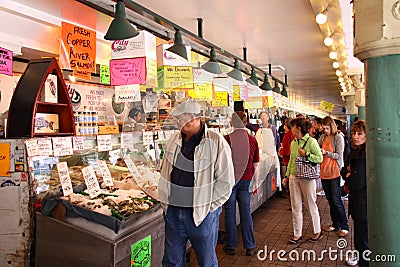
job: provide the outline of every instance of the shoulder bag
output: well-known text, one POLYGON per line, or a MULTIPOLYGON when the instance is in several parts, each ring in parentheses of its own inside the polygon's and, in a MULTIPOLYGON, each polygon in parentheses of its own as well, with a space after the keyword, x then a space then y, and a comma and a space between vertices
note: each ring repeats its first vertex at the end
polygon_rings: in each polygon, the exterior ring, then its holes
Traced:
MULTIPOLYGON (((308 160, 307 160, 305 156, 299 156, 301 155, 297 156, 295 162, 296 164, 297 178, 310 180, 319 178, 320 174, 320 164, 318 163, 314 163, 308 160)), ((308 138, 302 147, 302 149, 303 149, 310 138, 308 138)))

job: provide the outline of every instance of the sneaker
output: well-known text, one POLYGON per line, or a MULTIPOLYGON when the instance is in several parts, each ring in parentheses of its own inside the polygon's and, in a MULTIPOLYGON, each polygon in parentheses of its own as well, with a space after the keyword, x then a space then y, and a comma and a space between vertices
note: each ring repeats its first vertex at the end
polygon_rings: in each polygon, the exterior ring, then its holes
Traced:
POLYGON ((343 229, 339 231, 339 237, 346 237, 349 233, 349 231, 347 230, 343 230, 343 229))
POLYGON ((346 260, 346 264, 350 266, 356 266, 358 264, 358 260, 356 256, 352 257, 351 256, 346 260))
POLYGON ((325 196, 325 194, 323 190, 318 192, 317 191, 316 195, 321 196, 325 196))
POLYGON ((235 255, 235 249, 230 249, 225 246, 224 246, 223 250, 226 254, 231 255, 235 255))

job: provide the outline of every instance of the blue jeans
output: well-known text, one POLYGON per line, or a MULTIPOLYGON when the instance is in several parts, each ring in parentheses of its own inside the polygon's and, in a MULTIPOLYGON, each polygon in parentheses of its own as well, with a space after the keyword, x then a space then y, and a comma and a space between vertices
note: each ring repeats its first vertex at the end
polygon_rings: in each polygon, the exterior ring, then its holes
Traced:
POLYGON ((198 227, 194 224, 193 215, 193 209, 191 208, 168 206, 168 207, 165 217, 165 243, 164 254, 162 262, 162 266, 167 267, 186 267, 186 248, 187 242, 189 239, 195 252, 199 265, 209 267, 218 266, 218 261, 215 250, 218 238, 219 216, 221 212, 221 207, 214 211, 209 213, 203 221, 198 227))
POLYGON ((236 201, 238 202, 240 217, 240 222, 244 249, 250 249, 255 247, 255 242, 253 230, 253 224, 250 209, 250 202, 252 194, 252 180, 239 180, 233 188, 232 193, 228 201, 224 204, 225 208, 225 226, 226 248, 231 249, 235 249, 237 245, 237 237, 236 214, 236 201))
POLYGON ((340 177, 333 179, 321 179, 322 185, 327 199, 330 207, 330 213, 332 222, 332 226, 338 230, 349 230, 348 221, 346 215, 345 208, 341 199, 340 177))

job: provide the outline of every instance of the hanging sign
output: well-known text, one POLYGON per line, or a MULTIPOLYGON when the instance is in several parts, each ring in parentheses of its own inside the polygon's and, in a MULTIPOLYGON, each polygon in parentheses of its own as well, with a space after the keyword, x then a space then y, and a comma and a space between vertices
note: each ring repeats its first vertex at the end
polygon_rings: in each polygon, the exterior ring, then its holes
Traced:
POLYGON ((13 71, 13 62, 12 60, 13 56, 13 52, 11 51, 0 47, 0 74, 3 74, 11 76, 13 75, 12 69, 13 71))
POLYGON ((139 84, 146 84, 146 57, 140 57, 138 58, 116 59, 110 61, 110 69, 111 85, 118 85, 139 84))
POLYGON ((113 180, 110 172, 105 161, 103 160, 97 160, 97 163, 100 171, 103 178, 104 184, 107 186, 113 186, 113 180))
POLYGON ((325 111, 327 111, 331 113, 332 113, 334 108, 334 104, 323 100, 321 100, 320 104, 320 108, 325 111))
POLYGON ((239 101, 241 100, 240 95, 240 85, 233 85, 233 100, 235 101, 239 101))
POLYGON ((99 152, 104 151, 108 151, 112 150, 112 148, 111 135, 98 135, 97 138, 98 150, 99 152))
POLYGON ((142 239, 131 245, 131 262, 130 267, 150 267, 151 265, 151 235, 148 236, 142 239))
POLYGON ((188 96, 189 96, 200 101, 208 101, 212 100, 212 88, 213 74, 210 73, 202 69, 193 69, 194 85, 194 89, 192 90, 188 90, 188 96))
POLYGON ((64 197, 65 196, 67 196, 73 193, 73 188, 69 173, 67 162, 59 162, 56 164, 60 182, 62 187, 64 197))
POLYGON ((263 108, 263 101, 261 96, 254 96, 252 97, 248 97, 248 99, 249 100, 245 101, 245 108, 248 109, 259 109, 263 108))
POLYGON ((214 92, 214 97, 212 101, 212 106, 215 107, 227 107, 228 105, 228 92, 214 92))
POLYGON ((141 101, 140 89, 140 85, 136 84, 131 84, 129 85, 116 86, 115 89, 115 101, 116 103, 127 102, 134 102, 141 101))
POLYGON ((56 137, 52 138, 54 152, 54 156, 64 156, 71 155, 73 154, 72 143, 71 138, 67 137, 56 137))
POLYGON ((81 169, 90 198, 93 198, 97 196, 101 193, 101 191, 95 172, 93 168, 93 166, 88 166, 81 169))
POLYGON ((63 21, 62 24, 62 33, 63 51, 65 51, 69 60, 70 67, 73 71, 74 76, 87 80, 90 80, 91 73, 95 72, 96 44, 96 32, 91 30, 74 25, 63 21))
POLYGON ((247 85, 239 85, 240 91, 240 98, 243 100, 247 100, 248 98, 248 89, 247 85))
POLYGON ((105 84, 109 85, 110 83, 110 67, 107 65, 100 65, 100 82, 101 84, 105 84))
POLYGON ((164 81, 163 88, 172 88, 191 89, 194 87, 193 82, 194 78, 193 77, 193 68, 190 66, 164 66, 163 69, 163 79, 164 81))

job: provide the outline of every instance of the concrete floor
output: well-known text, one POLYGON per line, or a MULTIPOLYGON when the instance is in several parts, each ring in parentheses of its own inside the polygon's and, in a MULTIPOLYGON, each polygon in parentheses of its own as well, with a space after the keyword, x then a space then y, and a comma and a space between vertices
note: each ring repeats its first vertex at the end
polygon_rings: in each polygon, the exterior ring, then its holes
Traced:
MULTIPOLYGON (((254 232, 258 251, 267 248, 268 253, 267 258, 265 253, 260 253, 260 258, 265 257, 267 259, 259 259, 258 255, 250 256, 246 256, 242 243, 240 231, 240 225, 238 232, 238 245, 235 255, 227 255, 223 250, 223 244, 218 244, 216 249, 220 267, 236 266, 322 266, 326 267, 341 266, 347 266, 345 262, 346 251, 354 249, 352 233, 353 231, 353 220, 349 220, 350 233, 347 237, 340 240, 337 232, 325 232, 323 237, 318 243, 311 243, 307 241, 312 236, 312 230, 311 219, 308 212, 304 210, 303 242, 298 244, 293 245, 288 242, 292 235, 292 218, 288 199, 274 196, 253 213, 254 232), (281 256, 282 260, 279 260, 277 254, 279 250, 284 250, 285 254, 281 256), (308 260, 308 255, 312 255, 314 251, 317 259, 308 260), (300 260, 290 260, 297 257, 298 254, 300 260), (326 251, 321 258, 321 252, 326 251), (272 249, 276 251, 271 255, 272 249), (328 255, 331 250, 331 256, 328 255)), ((323 230, 330 225, 329 204, 324 196, 318 196, 317 201, 321 218, 321 226, 323 230)), ((191 259, 187 266, 190 267, 199 266, 193 250, 191 253, 191 259)), ((347 211, 347 201, 344 201, 345 206, 347 211)))

